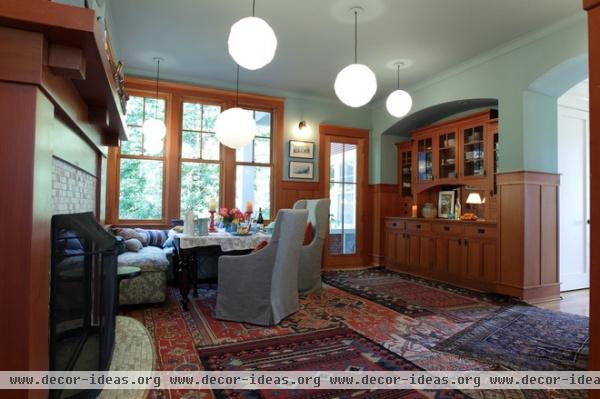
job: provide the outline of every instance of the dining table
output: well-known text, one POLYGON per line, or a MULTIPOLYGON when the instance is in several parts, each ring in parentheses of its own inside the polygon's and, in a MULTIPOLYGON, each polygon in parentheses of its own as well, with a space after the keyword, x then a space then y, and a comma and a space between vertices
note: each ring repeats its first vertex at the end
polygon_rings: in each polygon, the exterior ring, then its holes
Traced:
POLYGON ((176 256, 175 261, 178 266, 177 280, 180 293, 182 306, 185 311, 189 310, 189 293, 191 289, 193 297, 198 297, 198 285, 202 283, 218 283, 218 273, 204 274, 201 278, 199 272, 206 260, 217 258, 223 255, 234 256, 247 254, 253 251, 257 245, 264 241, 270 242, 271 234, 264 232, 254 232, 247 234, 240 234, 223 231, 216 232, 210 232, 206 235, 175 234, 173 238, 176 256))

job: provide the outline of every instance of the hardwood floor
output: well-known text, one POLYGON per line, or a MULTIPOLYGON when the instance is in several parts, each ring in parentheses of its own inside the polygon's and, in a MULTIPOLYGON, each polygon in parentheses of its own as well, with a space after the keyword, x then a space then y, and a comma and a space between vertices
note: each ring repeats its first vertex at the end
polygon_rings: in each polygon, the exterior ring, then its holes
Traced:
POLYGON ((589 317, 589 304, 590 300, 589 289, 582 290, 578 290, 565 292, 561 292, 561 300, 558 300, 536 304, 536 306, 546 309, 555 310, 567 313, 575 314, 589 317))

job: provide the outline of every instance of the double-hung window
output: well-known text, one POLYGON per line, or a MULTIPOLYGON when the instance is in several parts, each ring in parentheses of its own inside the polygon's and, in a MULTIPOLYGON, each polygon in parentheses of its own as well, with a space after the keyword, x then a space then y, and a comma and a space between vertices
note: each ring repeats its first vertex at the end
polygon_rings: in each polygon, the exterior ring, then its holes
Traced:
POLYGON ((257 127, 257 132, 255 137, 251 143, 236 151, 236 173, 235 196, 235 203, 237 207, 244 211, 246 202, 250 200, 253 204, 255 216, 257 216, 260 207, 264 219, 271 219, 271 178, 273 169, 272 138, 272 113, 258 110, 252 110, 257 127))
POLYGON ((180 192, 180 212, 182 217, 188 210, 198 214, 206 211, 210 200, 215 198, 219 204, 221 181, 221 156, 220 145, 214 131, 214 125, 217 117, 221 111, 221 106, 190 102, 184 102, 182 114, 181 147, 180 192))
POLYGON ((128 140, 121 142, 119 158, 119 205, 118 216, 119 220, 161 220, 163 215, 163 200, 164 138, 145 136, 142 128, 145 121, 156 118, 165 122, 165 116, 166 100, 140 96, 131 96, 127 104, 126 120, 128 128, 128 140))

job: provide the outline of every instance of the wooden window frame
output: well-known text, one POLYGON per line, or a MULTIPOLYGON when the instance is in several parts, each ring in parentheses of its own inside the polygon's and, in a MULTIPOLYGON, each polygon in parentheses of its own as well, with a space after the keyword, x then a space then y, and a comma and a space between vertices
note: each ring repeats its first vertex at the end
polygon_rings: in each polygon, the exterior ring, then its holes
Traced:
MULTIPOLYGON (((108 197, 107 198, 107 220, 109 215, 120 224, 127 225, 153 226, 151 225, 161 224, 165 217, 166 188, 165 177, 167 170, 167 152, 169 137, 167 133, 164 140, 163 156, 152 156, 121 154, 121 147, 111 147, 109 154, 109 165, 111 156, 115 158, 114 165, 115 170, 112 174, 115 178, 113 185, 115 194, 112 203, 114 207, 109 214, 108 197), (162 195, 161 202, 161 219, 146 219, 142 220, 134 219, 121 219, 119 213, 120 181, 120 164, 122 159, 132 159, 161 161, 163 165, 162 195)), ((169 126, 170 116, 169 107, 171 95, 159 91, 158 98, 165 101, 165 125, 169 126)), ((130 96, 134 96, 155 99, 157 98, 156 91, 146 90, 129 90, 130 96)))
MULTIPOLYGON (((254 146, 252 156, 253 162, 243 162, 237 161, 237 157, 234 151, 235 162, 234 167, 234 202, 235 204, 237 170, 237 166, 245 166, 268 167, 271 169, 270 189, 270 214, 268 219, 264 219, 267 224, 270 220, 274 219, 273 215, 275 190, 275 181, 276 183, 274 172, 276 168, 274 160, 275 158, 275 149, 277 148, 274 144, 275 141, 274 114, 271 109, 253 107, 251 108, 243 107, 254 112, 266 112, 271 113, 271 131, 269 139, 270 141, 270 159, 269 163, 262 163, 254 162, 254 146)), ((245 210, 243 203, 241 211, 245 210)), ((255 140, 253 139, 253 145, 255 140)))
POLYGON ((208 160, 202 159, 202 144, 201 142, 200 154, 200 158, 197 159, 183 158, 182 153, 182 139, 184 131, 193 131, 201 135, 200 140, 201 140, 204 133, 202 130, 198 131, 186 129, 183 128, 183 107, 185 103, 189 103, 213 106, 219 106, 223 110, 223 104, 209 99, 205 99, 198 97, 189 97, 181 97, 181 101, 180 105, 181 109, 181 114, 179 130, 177 137, 179 154, 178 155, 178 163, 177 167, 178 171, 178 180, 177 191, 179 200, 178 211, 181 218, 184 218, 181 214, 181 169, 182 163, 212 164, 216 164, 220 166, 219 181, 219 206, 220 206, 223 193, 223 188, 224 182, 223 175, 223 171, 225 163, 225 156, 226 154, 224 146, 220 144, 219 155, 219 160, 208 160))
MULTIPOLYGON (((181 142, 183 102, 191 102, 221 106, 222 111, 237 106, 243 108, 271 113, 271 161, 269 165, 249 163, 253 166, 271 166, 271 215, 276 215, 279 208, 279 194, 276 189, 282 178, 284 122, 284 98, 239 92, 239 99, 234 91, 193 86, 188 84, 160 81, 159 96, 168 99, 165 112, 167 131, 165 139, 163 186, 163 214, 161 220, 118 220, 119 204, 119 168, 120 160, 118 147, 110 147, 107 166, 106 223, 117 226, 156 228, 164 229, 169 228, 171 219, 180 219, 180 201, 181 181, 180 177, 181 161, 181 142)), ((219 206, 231 206, 235 204, 235 188, 236 166, 247 163, 237 163, 235 150, 221 145, 221 168, 219 206)), ((127 76, 125 86, 130 94, 146 93, 146 96, 155 97, 155 80, 127 76)))

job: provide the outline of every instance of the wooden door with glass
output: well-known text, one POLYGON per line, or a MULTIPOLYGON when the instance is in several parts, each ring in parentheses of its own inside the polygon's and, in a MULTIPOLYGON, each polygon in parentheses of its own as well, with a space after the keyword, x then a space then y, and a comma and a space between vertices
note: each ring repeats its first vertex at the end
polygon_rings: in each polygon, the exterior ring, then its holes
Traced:
MULTIPOLYGON (((331 199, 329 229, 326 241, 325 257, 324 261, 325 267, 354 267, 363 265, 366 260, 364 244, 364 224, 365 190, 367 183, 368 139, 355 134, 350 137, 324 134, 321 143, 324 153, 321 176, 325 179, 324 194, 331 199)), ((348 134, 356 133, 352 129, 348 134)))

